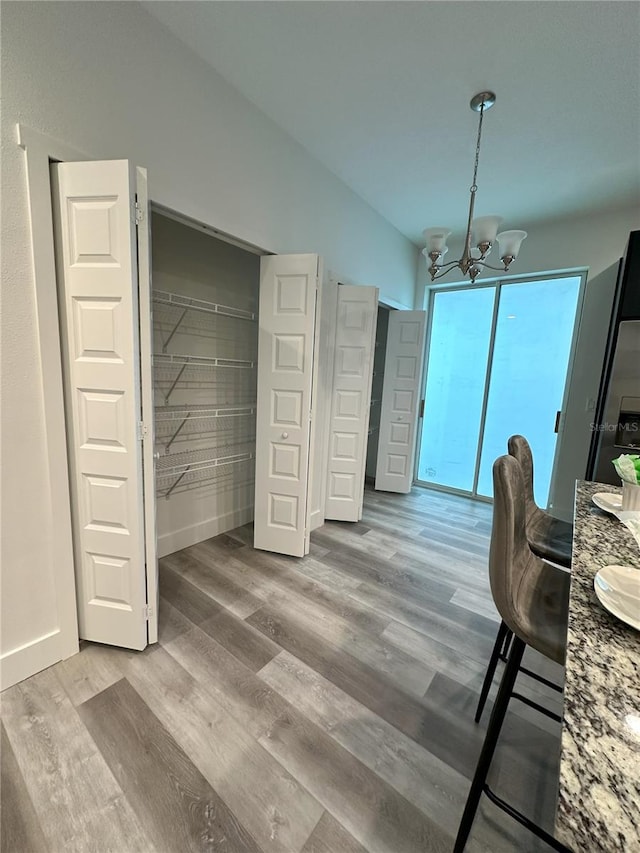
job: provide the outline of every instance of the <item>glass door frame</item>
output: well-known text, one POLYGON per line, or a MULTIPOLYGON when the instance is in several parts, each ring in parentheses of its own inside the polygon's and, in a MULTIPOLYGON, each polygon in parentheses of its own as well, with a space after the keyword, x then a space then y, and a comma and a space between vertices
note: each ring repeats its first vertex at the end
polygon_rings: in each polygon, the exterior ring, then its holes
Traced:
POLYGON ((430 284, 425 287, 424 307, 427 312, 427 329, 421 391, 421 412, 416 433, 416 446, 414 476, 414 484, 420 487, 466 497, 485 503, 493 503, 493 498, 477 493, 485 429, 485 425, 495 344, 496 331, 502 288, 509 285, 536 282, 552 283, 556 279, 580 277, 570 349, 561 406, 561 416, 559 421, 550 482, 549 499, 552 500, 558 450, 565 419, 584 301, 588 272, 588 268, 573 268, 565 270, 546 273, 542 272, 485 279, 476 284, 461 282, 444 285, 440 284, 430 284), (480 422, 472 489, 466 490, 421 480, 418 477, 426 397, 426 386, 434 312, 434 297, 441 292, 466 291, 481 289, 494 288, 494 300, 489 339, 489 348, 485 372, 480 422))

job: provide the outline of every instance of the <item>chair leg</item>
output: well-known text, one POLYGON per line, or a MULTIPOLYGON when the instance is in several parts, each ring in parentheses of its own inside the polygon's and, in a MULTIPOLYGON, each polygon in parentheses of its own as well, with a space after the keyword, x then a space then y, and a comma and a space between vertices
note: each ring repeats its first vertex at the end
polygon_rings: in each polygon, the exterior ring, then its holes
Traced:
POLYGON ((506 661, 508 657, 511 645, 513 634, 510 630, 507 630, 507 634, 506 634, 503 648, 500 656, 502 660, 506 661))
POLYGON ((475 722, 479 723, 494 676, 498 661, 503 652, 503 648, 509 641, 512 633, 503 620, 501 621, 485 675, 475 716, 475 722))
POLYGON ((453 853, 463 853, 475 816, 495 750, 506 713, 510 697, 518 674, 519 668, 526 645, 521 639, 514 635, 511 646, 510 654, 502 678, 479 759, 476 768, 456 839, 453 853))

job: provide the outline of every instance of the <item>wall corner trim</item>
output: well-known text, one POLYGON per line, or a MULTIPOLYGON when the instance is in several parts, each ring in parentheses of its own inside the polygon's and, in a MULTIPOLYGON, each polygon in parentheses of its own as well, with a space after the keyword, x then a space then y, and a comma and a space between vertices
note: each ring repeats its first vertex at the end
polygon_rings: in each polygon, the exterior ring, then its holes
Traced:
POLYGON ((5 688, 78 651, 78 633, 65 421, 58 313, 50 175, 50 161, 83 160, 86 156, 63 143, 21 124, 16 124, 17 145, 24 150, 27 199, 31 237, 32 279, 35 296, 49 491, 52 520, 51 559, 47 569, 51 574, 55 591, 55 622, 58 627, 51 633, 35 637, 18 648, 8 652, 2 657, 2 687, 5 688))

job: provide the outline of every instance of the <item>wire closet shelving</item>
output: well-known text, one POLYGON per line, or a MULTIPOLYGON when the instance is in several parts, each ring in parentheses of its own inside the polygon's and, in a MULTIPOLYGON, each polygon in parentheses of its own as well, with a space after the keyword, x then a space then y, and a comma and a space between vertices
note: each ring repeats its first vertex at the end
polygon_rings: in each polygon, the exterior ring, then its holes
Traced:
POLYGON ((163 291, 154 291, 153 302, 160 310, 154 309, 154 334, 158 351, 153 356, 155 393, 156 487, 158 495, 168 498, 173 494, 210 484, 220 491, 251 484, 253 479, 255 451, 256 369, 255 344, 251 343, 250 352, 240 352, 255 335, 239 334, 228 321, 256 322, 256 314, 252 311, 163 291), (167 351, 177 335, 181 338, 180 349, 186 349, 191 336, 201 350, 205 346, 212 354, 167 351), (192 311, 201 317, 195 324, 187 317, 192 311), (251 356, 238 358, 238 354, 251 356))

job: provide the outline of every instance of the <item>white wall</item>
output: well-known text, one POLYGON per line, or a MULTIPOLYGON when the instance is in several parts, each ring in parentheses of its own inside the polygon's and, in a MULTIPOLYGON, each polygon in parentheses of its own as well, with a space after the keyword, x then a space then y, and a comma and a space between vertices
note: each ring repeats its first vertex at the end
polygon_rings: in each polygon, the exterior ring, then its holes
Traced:
POLYGON ((1 647, 3 655, 55 629, 58 621, 51 554, 52 518, 37 325, 23 152, 16 146, 15 125, 17 121, 58 139, 94 158, 127 158, 149 169, 150 193, 153 200, 274 252, 319 252, 324 258, 326 267, 346 279, 379 286, 382 295, 410 306, 414 295, 417 253, 414 246, 148 15, 135 3, 4 3, 2 13, 2 231, 3 347, 2 380, 4 453, 2 463, 3 510, 1 647))

